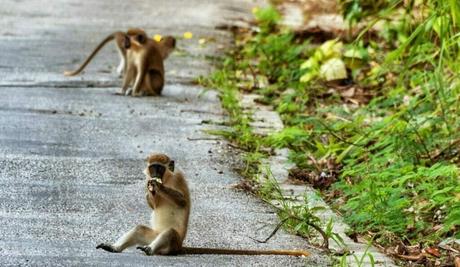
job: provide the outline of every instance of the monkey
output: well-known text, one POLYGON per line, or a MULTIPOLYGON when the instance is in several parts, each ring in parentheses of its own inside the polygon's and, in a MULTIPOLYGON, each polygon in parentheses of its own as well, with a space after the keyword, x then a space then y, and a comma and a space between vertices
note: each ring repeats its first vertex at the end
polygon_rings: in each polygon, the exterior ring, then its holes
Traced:
POLYGON ((126 72, 123 78, 123 82, 121 94, 136 96, 160 96, 165 82, 164 61, 174 49, 176 44, 175 38, 171 36, 167 36, 163 38, 158 42, 141 34, 133 35, 128 34, 130 42, 130 47, 127 51, 127 67, 126 72))
POLYGON ((109 252, 120 252, 129 247, 135 246, 147 255, 167 255, 190 254, 217 254, 240 255, 278 255, 307 256, 310 254, 306 251, 288 250, 254 250, 232 249, 204 248, 184 247, 183 242, 187 234, 191 203, 190 194, 184 174, 180 171, 174 169, 174 161, 164 154, 156 153, 149 156, 147 160, 147 166, 143 173, 146 175, 146 198, 148 206, 153 210, 152 214, 151 227, 143 225, 138 225, 126 233, 113 244, 103 243, 96 246, 97 249, 102 249, 109 252))
POLYGON ((138 225, 124 235, 119 239, 113 245, 104 243, 98 245, 97 248, 101 248, 110 252, 121 252, 128 247, 136 245, 148 255, 152 255, 157 254, 161 255, 176 254, 182 249, 182 242, 185 238, 189 216, 191 202, 188 187, 183 174, 179 171, 171 172, 173 161, 166 154, 153 154, 148 157, 147 164, 147 168, 143 171, 146 176, 146 199, 149 207, 153 209, 151 227, 143 225, 138 225))
POLYGON ((115 39, 117 47, 121 60, 120 64, 116 71, 121 75, 123 73, 123 84, 121 93, 117 94, 138 96, 145 95, 156 96, 160 95, 164 85, 164 67, 163 62, 170 54, 174 50, 176 43, 176 39, 171 36, 164 37, 158 42, 148 38, 144 30, 136 28, 131 28, 125 33, 120 31, 112 33, 103 40, 93 51, 90 55, 78 69, 74 71, 66 71, 63 75, 72 76, 79 74, 106 43, 115 39), (131 49, 133 40, 136 46, 131 49), (133 89, 127 89, 133 84, 133 89))
POLYGON ((66 76, 74 76, 79 74, 87 65, 99 51, 103 47, 110 41, 115 40, 116 45, 120 58, 120 63, 117 69, 117 73, 121 76, 126 68, 126 49, 128 49, 130 45, 128 35, 131 34, 142 34, 146 35, 144 31, 140 29, 129 29, 126 33, 119 31, 113 33, 109 35, 102 41, 98 45, 91 53, 88 57, 79 68, 73 71, 65 71, 64 74, 66 76))

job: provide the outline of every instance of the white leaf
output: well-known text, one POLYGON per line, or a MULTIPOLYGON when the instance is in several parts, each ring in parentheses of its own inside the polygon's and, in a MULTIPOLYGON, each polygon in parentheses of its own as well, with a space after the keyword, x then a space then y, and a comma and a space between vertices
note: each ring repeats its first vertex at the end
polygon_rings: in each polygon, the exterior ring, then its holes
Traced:
POLYGON ((322 65, 320 69, 320 73, 321 77, 327 81, 329 81, 343 79, 347 78, 347 74, 345 65, 343 61, 341 59, 337 58, 332 58, 327 61, 322 65))

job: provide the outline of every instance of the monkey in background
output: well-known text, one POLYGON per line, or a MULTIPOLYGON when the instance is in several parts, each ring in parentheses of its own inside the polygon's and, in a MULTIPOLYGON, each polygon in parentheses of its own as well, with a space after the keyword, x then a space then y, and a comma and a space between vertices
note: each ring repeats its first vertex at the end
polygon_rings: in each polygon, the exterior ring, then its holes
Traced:
POLYGON ((174 37, 168 36, 164 37, 158 42, 142 34, 137 34, 135 35, 129 35, 130 45, 129 49, 127 51, 127 67, 126 72, 123 78, 122 94, 136 96, 160 96, 165 82, 164 61, 174 49, 176 44, 174 37))
POLYGON ((187 234, 191 203, 189 190, 184 175, 179 171, 174 171, 174 161, 164 154, 151 154, 147 161, 147 168, 143 171, 146 175, 146 199, 148 204, 153 210, 151 222, 151 226, 138 225, 126 233, 113 244, 102 243, 95 247, 111 252, 120 252, 129 247, 136 246, 147 255, 166 255, 189 254, 221 254, 244 255, 280 255, 307 256, 310 254, 306 251, 284 250, 256 250, 203 248, 183 247, 183 242, 187 234))
POLYGON ((156 96, 160 95, 164 85, 165 80, 164 76, 165 74, 163 62, 175 48, 176 44, 175 38, 171 36, 167 36, 157 42, 149 38, 144 30, 136 28, 131 28, 126 33, 119 31, 108 35, 92 52, 79 68, 73 71, 65 71, 63 75, 70 76, 74 76, 79 74, 89 63, 100 50, 103 47, 110 41, 115 40, 116 45, 121 61, 117 69, 118 73, 123 76, 123 82, 122 89, 120 94, 127 95, 140 96, 144 95, 151 96, 156 96), (128 88, 133 85, 133 89, 128 88))

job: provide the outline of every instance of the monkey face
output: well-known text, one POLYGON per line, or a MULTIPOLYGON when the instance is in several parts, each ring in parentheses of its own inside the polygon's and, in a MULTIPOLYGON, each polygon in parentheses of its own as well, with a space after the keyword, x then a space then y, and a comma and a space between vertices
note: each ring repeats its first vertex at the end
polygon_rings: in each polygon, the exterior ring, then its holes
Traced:
POLYGON ((166 168, 164 165, 157 163, 153 163, 148 166, 148 173, 151 178, 157 178, 162 179, 166 170, 166 168))
POLYGON ((148 163, 147 162, 147 167, 144 171, 144 173, 147 177, 154 178, 158 178, 162 179, 165 174, 165 172, 169 170, 170 172, 174 173, 175 169, 175 164, 174 160, 170 159, 167 155, 159 153, 154 153, 149 156, 146 160, 148 163))
POLYGON ((137 45, 144 45, 147 41, 147 35, 146 37, 145 33, 139 33, 141 34, 130 35, 130 43, 133 43, 137 45))

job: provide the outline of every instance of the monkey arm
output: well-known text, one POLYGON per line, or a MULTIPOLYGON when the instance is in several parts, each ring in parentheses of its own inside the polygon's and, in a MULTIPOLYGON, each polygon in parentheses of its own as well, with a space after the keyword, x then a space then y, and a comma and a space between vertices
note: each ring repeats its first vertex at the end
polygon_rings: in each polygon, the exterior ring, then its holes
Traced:
POLYGON ((162 184, 158 184, 157 182, 156 192, 160 194, 161 196, 170 200, 177 204, 178 206, 183 207, 187 204, 187 202, 183 194, 180 192, 165 186, 162 184))
POLYGON ((135 71, 133 67, 129 64, 127 64, 125 70, 125 72, 123 78, 123 82, 122 86, 121 95, 129 95, 131 94, 131 90, 128 90, 129 87, 133 80, 135 75, 135 71))
POLYGON ((140 88, 144 80, 147 70, 147 63, 145 59, 144 59, 139 66, 133 87, 132 94, 132 96, 138 96, 140 95, 139 90, 140 92, 140 88))
POLYGON ((149 191, 150 192, 146 192, 146 200, 148 204, 151 209, 156 209, 154 208, 153 193, 149 191))

